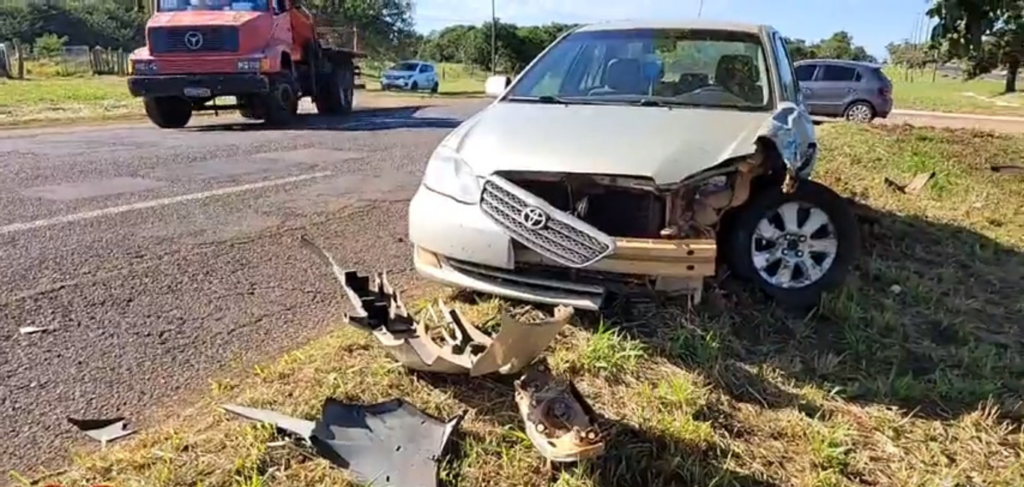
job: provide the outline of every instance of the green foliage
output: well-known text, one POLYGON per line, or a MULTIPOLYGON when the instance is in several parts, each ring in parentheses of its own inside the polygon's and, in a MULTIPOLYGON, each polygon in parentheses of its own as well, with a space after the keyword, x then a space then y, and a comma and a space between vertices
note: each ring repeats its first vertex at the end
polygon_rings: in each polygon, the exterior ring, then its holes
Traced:
POLYGON ((876 58, 868 53, 863 46, 855 45, 852 37, 847 31, 838 31, 828 38, 811 44, 802 39, 786 39, 788 49, 791 58, 794 62, 807 59, 839 59, 869 62, 877 62, 876 58))
MULTIPOLYGON (((425 38, 419 52, 420 57, 442 62, 462 63, 490 71, 492 65, 492 55, 491 46, 492 32, 491 23, 487 22, 480 26, 468 25, 454 25, 433 33, 425 38)), ((567 24, 553 23, 536 26, 519 26, 499 21, 493 33, 495 39, 496 63, 495 70, 508 73, 517 72, 523 68, 562 34, 577 26, 567 24)))
POLYGON ((947 57, 963 61, 967 64, 966 78, 974 78, 1002 66, 1007 67, 1006 92, 1016 91, 1016 80, 1024 55, 1024 2, 1003 0, 935 0, 927 14, 938 21, 931 34, 931 42, 937 49, 941 49, 947 57))
POLYGON ((890 42, 886 47, 889 58, 891 64, 910 69, 922 69, 927 66, 941 61, 940 53, 932 46, 927 43, 914 43, 907 40, 904 40, 898 43, 890 42))
POLYGON ((43 36, 52 35, 58 38, 66 38, 67 45, 82 45, 131 50, 144 44, 143 33, 146 17, 145 13, 112 0, 95 2, 84 4, 67 2, 63 4, 56 2, 52 4, 32 3, 25 5, 10 5, 0 6, 0 40, 15 39, 27 44, 32 43, 43 36))
POLYGON ((59 57, 62 53, 63 49, 69 37, 65 36, 59 37, 52 33, 42 35, 36 39, 33 46, 36 55, 44 59, 50 59, 59 57))

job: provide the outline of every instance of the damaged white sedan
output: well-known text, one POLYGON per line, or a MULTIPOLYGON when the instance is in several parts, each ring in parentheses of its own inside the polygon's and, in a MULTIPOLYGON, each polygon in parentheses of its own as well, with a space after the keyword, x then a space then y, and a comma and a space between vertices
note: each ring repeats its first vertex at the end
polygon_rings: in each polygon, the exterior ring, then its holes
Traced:
POLYGON ((409 207, 409 230, 416 270, 425 277, 451 285, 521 300, 597 310, 609 294, 645 289, 700 296, 704 278, 714 275, 721 264, 740 277, 751 279, 781 303, 802 306, 815 303, 822 292, 842 285, 859 249, 859 233, 852 211, 834 191, 809 179, 816 161, 817 145, 813 123, 802 105, 799 87, 781 35, 769 26, 699 21, 667 23, 617 22, 580 27, 560 37, 514 80, 495 76, 487 81, 487 92, 498 99, 449 134, 430 158, 421 185, 409 207))

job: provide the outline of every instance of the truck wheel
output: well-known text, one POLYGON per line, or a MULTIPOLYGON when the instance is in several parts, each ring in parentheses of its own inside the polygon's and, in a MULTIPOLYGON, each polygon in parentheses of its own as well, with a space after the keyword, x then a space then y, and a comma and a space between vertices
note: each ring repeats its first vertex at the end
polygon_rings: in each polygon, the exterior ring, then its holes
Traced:
POLYGON ((286 78, 272 84, 270 91, 265 97, 266 109, 266 122, 272 125, 286 125, 290 123, 298 112, 298 98, 294 83, 292 83, 290 78, 286 78))
POLYGON ((343 72, 335 67, 328 73, 326 73, 325 78, 317 85, 318 91, 316 98, 316 105, 318 113, 324 115, 345 115, 352 112, 354 91, 351 86, 346 87, 343 77, 343 72))
POLYGON ((751 278, 764 291, 782 305, 797 308, 804 308, 816 305, 822 293, 837 289, 843 284, 859 253, 860 247, 859 227, 853 213, 844 200, 829 188, 812 180, 802 180, 793 193, 787 194, 776 188, 765 189, 740 208, 724 240, 728 246, 729 263, 738 276, 751 278))
POLYGON ((192 103, 187 99, 179 97, 157 97, 143 99, 145 111, 149 119, 158 127, 167 129, 176 128, 181 128, 187 125, 192 115, 192 103))

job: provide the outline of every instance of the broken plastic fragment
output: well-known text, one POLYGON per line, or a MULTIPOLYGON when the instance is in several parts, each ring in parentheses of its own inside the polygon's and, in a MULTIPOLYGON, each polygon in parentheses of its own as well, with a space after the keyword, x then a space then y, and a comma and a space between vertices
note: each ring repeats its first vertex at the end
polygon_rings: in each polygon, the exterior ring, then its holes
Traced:
POLYGON ((596 425, 598 420, 597 415, 571 381, 553 377, 546 364, 537 364, 529 369, 515 384, 515 400, 524 422, 527 436, 543 457, 553 462, 572 462, 595 457, 603 453, 605 446, 601 434, 596 425))
POLYGON ((320 417, 315 423, 269 411, 230 405, 221 406, 226 410, 246 418, 274 425, 278 428, 307 439, 321 456, 341 468, 348 470, 355 480, 375 486, 433 486, 437 484, 438 463, 452 434, 461 422, 462 414, 444 423, 426 414, 401 399, 395 399, 371 405, 348 404, 329 398, 323 402, 320 417))
POLYGON ((277 429, 285 432, 302 439, 308 440, 312 435, 315 425, 313 422, 292 417, 273 411, 234 405, 222 405, 221 408, 228 412, 244 418, 272 425, 277 429))
POLYGON ((573 308, 558 306, 552 318, 535 322, 522 322, 504 314, 501 318, 501 329, 493 339, 466 321, 457 310, 451 310, 441 301, 437 306, 441 313, 442 331, 446 343, 440 345, 431 338, 424 322, 410 317, 397 292, 388 282, 385 274, 375 275, 371 286, 371 278, 359 276, 355 271, 343 271, 331 256, 304 236, 302 241, 331 267, 337 280, 356 309, 348 318, 358 327, 371 332, 393 357, 409 369, 426 372, 451 373, 466 373, 476 376, 497 372, 501 374, 515 374, 535 360, 573 316, 573 308))
POLYGON ((19 333, 23 335, 39 333, 51 330, 51 327, 39 327, 28 326, 19 328, 19 333))
POLYGON ((135 430, 128 428, 124 418, 120 417, 104 419, 83 419, 68 417, 67 421, 90 437, 104 444, 134 434, 135 430))

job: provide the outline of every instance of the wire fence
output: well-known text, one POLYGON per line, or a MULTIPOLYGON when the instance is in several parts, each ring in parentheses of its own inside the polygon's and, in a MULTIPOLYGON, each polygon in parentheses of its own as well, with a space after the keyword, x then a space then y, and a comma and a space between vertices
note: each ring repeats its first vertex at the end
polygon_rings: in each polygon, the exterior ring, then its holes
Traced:
POLYGON ((0 76, 15 79, 29 77, 41 78, 86 76, 91 75, 117 75, 124 76, 129 74, 129 53, 119 49, 106 49, 101 47, 77 46, 64 46, 59 53, 43 54, 33 50, 31 46, 19 45, 13 42, 0 43, 0 76))

